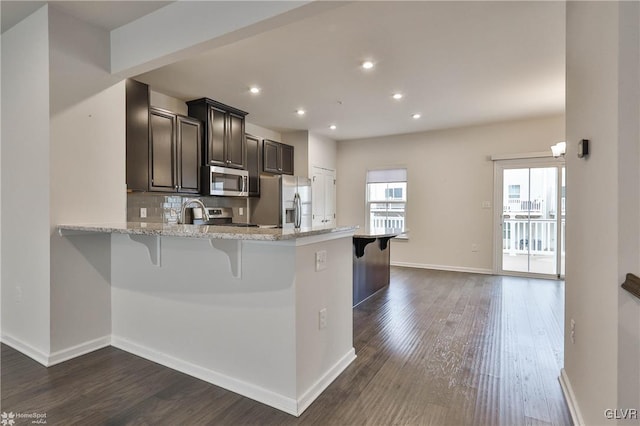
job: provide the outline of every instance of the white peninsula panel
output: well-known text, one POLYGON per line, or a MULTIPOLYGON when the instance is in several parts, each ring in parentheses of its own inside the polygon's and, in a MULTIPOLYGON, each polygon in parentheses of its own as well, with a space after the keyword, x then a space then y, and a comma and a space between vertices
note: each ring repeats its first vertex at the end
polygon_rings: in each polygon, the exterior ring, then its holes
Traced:
POLYGON ((112 345, 228 389, 295 415, 300 415, 355 357, 352 330, 352 230, 274 241, 214 239, 158 236, 161 261, 153 263, 148 246, 136 241, 129 234, 113 233, 111 237, 111 285, 112 345), (316 268, 316 255, 319 251, 326 253, 326 263, 316 268), (320 326, 320 310, 326 310, 326 325, 320 326), (226 247, 223 252, 213 246, 226 247))

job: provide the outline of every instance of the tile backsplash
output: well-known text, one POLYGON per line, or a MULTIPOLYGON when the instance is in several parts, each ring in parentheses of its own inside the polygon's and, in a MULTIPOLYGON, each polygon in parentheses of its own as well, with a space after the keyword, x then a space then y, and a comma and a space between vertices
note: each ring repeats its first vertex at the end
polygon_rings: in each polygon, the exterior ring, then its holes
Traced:
POLYGON ((208 207, 231 207, 233 210, 233 222, 246 222, 248 215, 248 199, 246 198, 203 196, 191 195, 152 193, 154 192, 132 192, 127 194, 127 221, 132 222, 169 223, 177 223, 183 201, 192 198, 198 198, 208 207), (147 218, 141 218, 141 208, 146 208, 147 218))

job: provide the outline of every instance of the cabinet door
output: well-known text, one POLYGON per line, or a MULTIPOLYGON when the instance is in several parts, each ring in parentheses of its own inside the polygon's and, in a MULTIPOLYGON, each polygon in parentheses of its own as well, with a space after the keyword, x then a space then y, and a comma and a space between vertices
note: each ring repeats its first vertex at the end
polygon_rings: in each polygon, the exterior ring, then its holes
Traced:
POLYGON ((335 214, 336 196, 335 171, 314 166, 312 167, 312 192, 313 226, 335 226, 336 220, 335 214))
POLYGON ((260 170, 260 140, 257 138, 247 134, 245 138, 246 146, 246 168, 249 174, 249 196, 260 196, 259 180, 260 170))
POLYGON ((245 169, 245 150, 244 117, 233 113, 228 113, 228 129, 225 158, 226 157, 226 166, 242 169, 245 169))
POLYGON ((314 169, 312 179, 312 226, 324 226, 325 224, 324 208, 325 192, 324 183, 325 185, 324 176, 321 170, 316 170, 314 169))
POLYGON ((225 147, 225 140, 227 132, 227 112, 214 106, 209 106, 208 113, 208 127, 207 150, 207 164, 226 166, 225 147))
POLYGON ((148 191, 150 182, 149 164, 150 160, 149 133, 149 86, 131 79, 126 79, 126 175, 127 189, 138 191, 148 191))
POLYGON ((263 145, 263 171, 269 173, 273 173, 280 174, 280 159, 279 161, 280 152, 279 143, 272 141, 268 140, 264 140, 263 145))
POLYGON ((280 173, 284 174, 293 175, 294 173, 294 147, 289 145, 281 144, 280 149, 281 147, 281 152, 280 159, 281 157, 280 165, 279 170, 280 168, 280 173))
POLYGON ((336 222, 336 186, 335 171, 327 170, 324 176, 324 214, 325 226, 335 226, 336 222))
POLYGON ((176 181, 174 160, 175 156, 175 146, 174 142, 175 128, 175 116, 151 108, 150 113, 150 172, 151 182, 149 190, 154 191, 175 191, 177 185, 176 181))
POLYGON ((202 142, 202 126, 199 120, 194 119, 182 116, 177 116, 177 160, 178 168, 177 172, 178 178, 178 191, 188 193, 200 193, 200 173, 202 142))

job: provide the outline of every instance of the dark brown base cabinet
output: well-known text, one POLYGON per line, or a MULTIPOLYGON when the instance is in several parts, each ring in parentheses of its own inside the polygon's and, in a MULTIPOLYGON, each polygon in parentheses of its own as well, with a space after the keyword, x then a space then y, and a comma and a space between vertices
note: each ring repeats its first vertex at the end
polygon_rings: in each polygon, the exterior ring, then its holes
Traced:
POLYGON ((187 102, 189 116, 194 117, 202 121, 205 127, 205 139, 203 152, 204 164, 215 165, 242 169, 246 169, 245 122, 246 112, 237 109, 207 98, 202 98, 187 102))
POLYGON ((198 194, 200 190, 200 174, 202 143, 202 123, 196 119, 175 114, 171 112, 152 107, 149 111, 149 129, 150 155, 148 168, 150 181, 149 190, 154 191, 188 193, 198 194))
POLYGON ((355 306, 385 287, 389 285, 390 279, 390 246, 389 241, 390 237, 377 237, 359 236, 355 235, 353 239, 353 306, 355 306))
POLYGON ((263 171, 267 173, 294 175, 294 147, 286 144, 265 139, 263 142, 263 171))

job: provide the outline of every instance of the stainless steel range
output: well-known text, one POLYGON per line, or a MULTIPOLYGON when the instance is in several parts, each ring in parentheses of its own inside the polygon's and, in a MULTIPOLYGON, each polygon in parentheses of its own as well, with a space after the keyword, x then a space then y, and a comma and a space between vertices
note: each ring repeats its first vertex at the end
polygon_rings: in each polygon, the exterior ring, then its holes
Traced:
POLYGON ((198 225, 214 225, 225 226, 248 227, 258 227, 254 224, 244 223, 233 223, 233 213, 232 208, 222 207, 208 207, 207 210, 209 217, 208 221, 202 218, 197 218, 198 214, 194 215, 193 224, 198 225))

